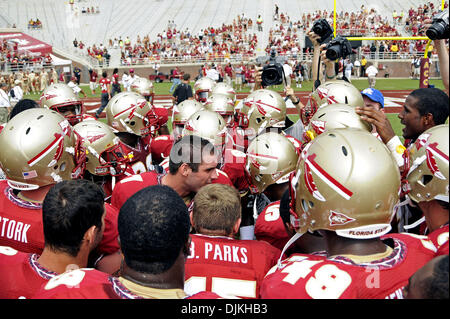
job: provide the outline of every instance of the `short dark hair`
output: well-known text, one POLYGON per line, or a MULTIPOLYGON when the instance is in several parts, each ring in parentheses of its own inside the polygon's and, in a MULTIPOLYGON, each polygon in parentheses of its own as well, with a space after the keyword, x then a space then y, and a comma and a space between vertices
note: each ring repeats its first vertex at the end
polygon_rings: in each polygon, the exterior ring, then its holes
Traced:
POLYGON ((203 158, 203 154, 205 150, 210 150, 210 154, 213 154, 215 151, 214 145, 207 140, 198 136, 194 135, 185 135, 176 141, 172 147, 169 157, 169 171, 172 175, 176 174, 178 170, 183 163, 186 163, 194 172, 198 172, 199 166, 201 163, 203 158))
POLYGON ((172 267, 189 238, 190 224, 187 206, 179 195, 171 187, 160 185, 155 185, 143 189, 136 193, 126 201, 120 210, 118 220, 118 228, 121 247, 127 266, 136 271, 152 274, 161 274, 172 267))
POLYGON ((15 116, 23 111, 28 110, 26 109, 38 108, 39 106, 37 102, 33 100, 29 99, 22 99, 13 107, 9 115, 9 120, 10 120, 15 116))
POLYGON ((102 77, 105 78, 107 77, 107 73, 105 70, 102 74, 102 77))
POLYGON ((442 257, 441 256, 439 261, 435 264, 433 270, 433 274, 423 281, 422 285, 423 291, 423 297, 429 299, 449 299, 449 255, 446 255, 442 257))
POLYGON ((188 81, 191 77, 189 73, 185 73, 183 76, 183 80, 186 81, 188 81))
POLYGON ((415 105, 418 110, 420 115, 423 116, 429 113, 433 115, 434 125, 446 124, 445 123, 449 115, 449 98, 447 94, 441 90, 436 88, 420 88, 411 92, 409 95, 417 99, 416 105, 415 105))
POLYGON ((280 206, 279 213, 280 211, 280 216, 284 224, 290 224, 290 201, 291 199, 289 189, 287 189, 283 194, 282 198, 280 200, 280 206))
POLYGON ((105 210, 104 203, 104 195, 103 191, 99 186, 92 182, 87 180, 68 180, 55 184, 48 192, 43 202, 42 209, 43 226, 45 242, 45 246, 53 250, 63 252, 75 257, 79 252, 84 235, 89 228, 95 226, 101 229, 102 225, 102 218, 105 210))

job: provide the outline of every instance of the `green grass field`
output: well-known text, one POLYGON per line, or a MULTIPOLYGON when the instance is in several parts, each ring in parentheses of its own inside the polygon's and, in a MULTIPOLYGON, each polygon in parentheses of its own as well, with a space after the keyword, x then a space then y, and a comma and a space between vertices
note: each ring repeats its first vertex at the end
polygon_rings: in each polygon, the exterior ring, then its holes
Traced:
MULTIPOLYGON (((411 79, 393 79, 379 78, 376 83, 376 88, 380 90, 413 90, 419 88, 419 81, 411 79)), ((154 90, 156 95, 170 95, 169 90, 172 84, 168 82, 161 83, 154 83, 154 90)), ((396 134, 401 137, 402 135, 402 126, 397 114, 387 114, 396 134)), ((312 81, 307 81, 302 83, 302 88, 293 88, 297 92, 311 92, 313 85, 312 81)), ((86 94, 88 98, 100 98, 100 91, 98 88, 96 93, 93 96, 88 85, 80 85, 80 87, 86 94)), ((352 84, 356 86, 360 91, 368 87, 368 83, 367 79, 358 79, 352 81, 352 84)), ((430 84, 440 89, 445 89, 441 80, 435 79, 431 79, 430 84)), ((38 100, 41 94, 31 94, 24 97, 27 98, 38 100)), ((274 86, 270 88, 279 92, 283 92, 283 86, 274 86)), ((290 119, 295 122, 299 117, 296 115, 289 115, 290 119)), ((237 92, 240 93, 249 92, 249 88, 245 87, 244 89, 237 92)), ((171 127, 170 118, 169 120, 169 127, 171 127)), ((195 82, 191 82, 192 87, 195 82)), ((79 97, 84 97, 81 93, 79 97)))

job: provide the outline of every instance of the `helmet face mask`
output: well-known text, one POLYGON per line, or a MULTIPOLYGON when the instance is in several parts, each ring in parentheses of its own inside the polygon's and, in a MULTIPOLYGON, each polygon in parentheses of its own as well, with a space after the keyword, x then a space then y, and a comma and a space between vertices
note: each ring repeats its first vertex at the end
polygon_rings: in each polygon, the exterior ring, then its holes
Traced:
POLYGON ((95 168, 95 175, 104 176, 106 175, 117 176, 123 175, 126 171, 127 165, 131 160, 125 156, 126 152, 123 150, 121 141, 120 142, 106 149, 100 154, 99 159, 100 165, 95 168))
POLYGON ((334 231, 340 236, 356 239, 366 239, 379 237, 389 232, 391 228, 390 224, 395 212, 395 207, 398 203, 400 186, 400 175, 398 167, 386 146, 369 132, 358 129, 347 128, 330 130, 322 134, 306 145, 301 154, 296 168, 296 172, 290 176, 291 212, 291 223, 300 234, 307 231, 324 230, 334 231))
POLYGON ((67 85, 63 83, 57 83, 49 86, 44 90, 40 98, 40 106, 46 108, 53 110, 61 114, 68 120, 71 125, 75 125, 81 121, 84 111, 84 106, 81 100, 76 96, 71 88, 67 85))
POLYGON ((448 123, 430 128, 419 136, 414 144, 413 144, 404 152, 405 164, 405 173, 402 180, 403 184, 402 189, 412 201, 418 203, 435 199, 449 203, 449 150, 448 123))
POLYGON ((216 82, 211 79, 207 77, 203 77, 201 78, 195 82, 194 87, 194 91, 195 99, 204 104, 211 93, 213 89, 216 84, 216 82))
POLYGON ((147 102, 143 96, 134 92, 122 92, 115 95, 108 103, 106 109, 107 121, 110 126, 119 132, 125 132, 144 137, 151 134, 155 136, 159 127, 158 118, 154 111, 153 106, 147 102))

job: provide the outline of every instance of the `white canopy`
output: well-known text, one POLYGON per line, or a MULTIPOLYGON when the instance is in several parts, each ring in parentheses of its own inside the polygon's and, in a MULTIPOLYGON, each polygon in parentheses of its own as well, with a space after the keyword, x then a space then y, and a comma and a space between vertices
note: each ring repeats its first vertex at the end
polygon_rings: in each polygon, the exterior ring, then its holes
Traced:
POLYGON ((72 65, 72 61, 70 60, 63 59, 56 56, 52 54, 50 54, 50 56, 52 60, 52 64, 56 66, 72 65))

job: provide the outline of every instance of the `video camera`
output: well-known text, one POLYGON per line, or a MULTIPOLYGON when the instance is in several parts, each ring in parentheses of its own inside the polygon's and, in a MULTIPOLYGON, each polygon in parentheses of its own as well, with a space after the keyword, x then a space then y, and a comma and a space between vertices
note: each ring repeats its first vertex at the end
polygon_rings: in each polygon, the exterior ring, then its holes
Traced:
POLYGON ((277 57, 276 48, 272 47, 271 50, 270 57, 258 57, 256 61, 261 64, 267 64, 263 68, 261 79, 261 84, 266 87, 269 86, 283 84, 284 75, 283 64, 286 58, 282 57, 277 57))
POLYGON ((330 60, 334 61, 340 58, 344 58, 344 59, 349 55, 353 53, 352 48, 350 43, 346 38, 339 36, 336 37, 327 44, 326 48, 326 57, 330 60))
POLYGON ((427 37, 432 40, 448 39, 449 37, 449 15, 448 11, 442 11, 434 16, 432 22, 432 24, 426 32, 427 37))

